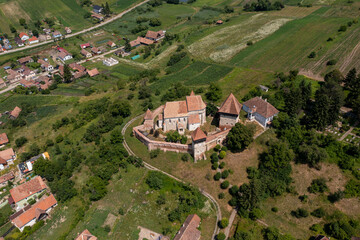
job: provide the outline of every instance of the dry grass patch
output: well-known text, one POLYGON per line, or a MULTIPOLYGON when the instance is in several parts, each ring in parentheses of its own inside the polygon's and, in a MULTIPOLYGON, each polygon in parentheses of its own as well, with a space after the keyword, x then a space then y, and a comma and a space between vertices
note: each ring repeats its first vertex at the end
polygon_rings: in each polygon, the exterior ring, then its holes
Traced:
POLYGON ((356 198, 351 198, 349 199, 343 199, 338 202, 334 204, 336 208, 347 215, 354 217, 359 217, 360 215, 360 199, 356 198))
POLYGON ((272 11, 268 13, 269 15, 274 16, 284 17, 299 18, 305 17, 320 8, 320 6, 306 7, 287 6, 286 7, 279 11, 272 11))

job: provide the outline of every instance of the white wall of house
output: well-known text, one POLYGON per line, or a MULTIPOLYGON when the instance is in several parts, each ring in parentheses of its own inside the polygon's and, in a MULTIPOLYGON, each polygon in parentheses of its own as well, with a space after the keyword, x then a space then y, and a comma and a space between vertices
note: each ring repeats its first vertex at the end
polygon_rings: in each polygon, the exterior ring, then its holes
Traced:
POLYGON ((189 124, 188 128, 190 131, 194 131, 195 130, 202 125, 199 124, 201 123, 196 123, 194 124, 189 124))
POLYGON ((18 229, 22 232, 23 232, 24 228, 28 226, 30 227, 34 225, 36 222, 36 218, 33 219, 22 227, 18 229))

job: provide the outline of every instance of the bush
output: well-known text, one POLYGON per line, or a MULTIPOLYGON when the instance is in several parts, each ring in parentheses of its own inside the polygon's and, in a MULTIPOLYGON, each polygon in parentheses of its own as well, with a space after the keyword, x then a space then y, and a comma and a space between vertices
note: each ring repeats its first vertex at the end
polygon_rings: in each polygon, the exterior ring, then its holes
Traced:
POLYGON ((57 143, 58 143, 62 142, 64 138, 63 137, 61 134, 57 136, 55 140, 56 142, 57 143))
POLYGON ((223 229, 226 228, 229 224, 229 222, 227 218, 224 218, 218 222, 218 224, 219 228, 223 229))
POLYGON ((256 208, 252 210, 249 214, 250 219, 254 220, 254 221, 264 216, 264 212, 258 208, 256 208))
POLYGON ((252 41, 248 41, 247 44, 247 46, 249 46, 253 45, 253 42, 252 41))
POLYGON ((216 240, 225 240, 226 239, 226 235, 225 234, 221 232, 222 233, 220 233, 216 236, 216 240))
POLYGON ((222 179, 226 179, 229 175, 229 171, 228 170, 224 170, 221 174, 221 177, 222 179))
POLYGON ((219 161, 218 155, 215 153, 213 153, 210 158, 211 158, 211 162, 214 163, 219 161))
POLYGON ((181 158, 182 161, 187 162, 189 161, 189 155, 187 154, 183 154, 181 158))
POLYGON ((225 166, 225 162, 221 162, 219 166, 220 169, 223 169, 225 166))
POLYGON ((212 164, 212 169, 215 170, 218 168, 219 164, 216 162, 212 164))
POLYGON ((320 208, 317 209, 312 212, 311 211, 311 215, 315 217, 320 218, 324 217, 326 214, 325 210, 324 209, 320 207, 320 208))
POLYGON ((229 181, 225 180, 227 181, 222 182, 220 185, 221 188, 223 189, 227 189, 228 188, 230 184, 229 181))
POLYGON ((338 29, 339 32, 345 32, 347 30, 347 26, 343 25, 339 27, 341 28, 338 29))
POLYGON ((119 215, 124 215, 125 213, 124 209, 123 208, 119 208, 118 211, 119 215))
POLYGON ((224 193, 220 193, 218 196, 219 199, 224 199, 225 198, 225 194, 224 193))
POLYGON ((151 150, 150 153, 150 158, 152 159, 157 157, 160 153, 160 149, 155 149, 157 150, 151 150))
POLYGON ((112 230, 111 229, 109 225, 107 225, 104 227, 104 231, 108 233, 112 230))
POLYGON ((236 195, 239 190, 239 187, 237 185, 233 185, 229 190, 229 192, 232 196, 236 195))
POLYGON ((315 58, 316 57, 316 53, 314 51, 312 52, 308 55, 308 58, 315 58))
POLYGON ((291 215, 297 218, 305 218, 309 216, 309 215, 308 211, 302 208, 298 208, 297 210, 291 212, 291 215))
POLYGON ((277 211, 278 213, 278 208, 277 207, 273 207, 272 206, 271 211, 276 213, 277 211))
POLYGON ((222 146, 221 151, 225 151, 226 152, 228 150, 226 146, 222 146))
POLYGON ((314 179, 311 184, 308 188, 308 191, 311 193, 318 193, 318 192, 322 193, 329 190, 326 184, 326 180, 323 178, 317 178, 319 179, 314 179))
POLYGON ((250 179, 254 179, 258 177, 259 173, 258 169, 254 167, 247 167, 246 171, 248 175, 249 180, 250 179))
POLYGON ((333 59, 331 61, 330 59, 327 63, 328 66, 331 66, 336 64, 337 62, 337 60, 333 59))
POLYGON ((157 172, 153 171, 149 173, 147 177, 146 182, 151 189, 159 190, 160 189, 163 187, 163 175, 159 172, 157 172))
POLYGON ((166 199, 165 194, 160 194, 157 199, 156 201, 157 205, 162 205, 166 203, 166 199))
POLYGON ((344 198, 345 195, 343 191, 339 190, 335 192, 330 194, 328 197, 328 200, 333 203, 340 201, 343 197, 344 198))
POLYGON ((221 177, 221 173, 219 172, 217 172, 214 176, 214 180, 217 181, 219 181, 221 177))
POLYGON ((218 144, 214 147, 214 151, 218 152, 221 148, 222 147, 218 144))
POLYGON ((19 148, 21 147, 28 141, 26 137, 20 137, 19 139, 18 137, 15 141, 16 146, 19 148))
POLYGON ((219 154, 219 158, 222 159, 224 159, 226 156, 226 152, 225 151, 221 151, 219 154))

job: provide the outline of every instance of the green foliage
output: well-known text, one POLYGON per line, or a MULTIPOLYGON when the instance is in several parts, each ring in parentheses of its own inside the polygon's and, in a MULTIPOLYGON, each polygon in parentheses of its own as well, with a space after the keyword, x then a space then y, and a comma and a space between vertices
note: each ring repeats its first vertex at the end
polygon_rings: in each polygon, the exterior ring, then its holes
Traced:
POLYGON ((188 162, 190 157, 189 154, 183 154, 181 158, 182 161, 187 162, 188 162))
POLYGON ((160 149, 155 149, 157 150, 151 150, 150 153, 150 158, 152 159, 157 157, 160 153, 160 149))
POLYGON ((341 27, 337 30, 340 32, 345 32, 347 30, 347 26, 345 25, 344 25, 340 26, 341 27))
POLYGON ((226 180, 220 184, 221 189, 227 189, 230 185, 229 181, 226 180))
POLYGON ((219 181, 221 177, 221 173, 219 172, 217 172, 214 176, 214 180, 217 181, 219 181))
POLYGON ((215 102, 221 99, 222 95, 222 91, 218 84, 214 83, 211 83, 208 89, 208 90, 205 95, 208 100, 214 102, 215 102))
POLYGON ((224 151, 220 151, 219 156, 220 159, 224 159, 226 156, 226 152, 224 151))
POLYGON ((224 193, 220 193, 218 196, 219 199, 224 199, 225 198, 225 194, 224 193))
POLYGON ((164 205, 166 202, 166 198, 165 194, 161 193, 158 197, 156 201, 157 205, 164 205))
POLYGON ((246 126, 240 123, 236 123, 234 127, 232 128, 227 136, 227 140, 226 138, 228 148, 232 151, 234 152, 238 152, 242 151, 249 146, 252 141, 253 141, 253 137, 255 132, 255 129, 251 127, 246 126))
POLYGON ((161 189, 164 185, 163 180, 163 176, 160 172, 154 171, 150 171, 146 179, 146 182, 151 189, 157 190, 161 189))
POLYGON ((226 218, 222 218, 224 219, 221 219, 218 223, 219 228, 223 229, 227 227, 229 224, 229 220, 226 218))
POLYGON ((224 170, 221 174, 221 177, 222 179, 226 179, 229 175, 229 171, 228 170, 224 170))
POLYGON ((221 162, 219 166, 220 169, 223 169, 225 166, 226 165, 225 162, 221 162))
POLYGON ((308 56, 308 58, 315 58, 316 56, 316 52, 312 51, 314 52, 311 52, 308 56))
POLYGON ((277 240, 275 239, 282 240, 296 240, 291 235, 285 234, 287 235, 282 235, 279 230, 275 227, 269 227, 263 230, 263 234, 264 240, 277 240))
POLYGON ((256 208, 252 210, 249 214, 250 219, 254 220, 254 221, 263 217, 264 216, 264 212, 260 209, 258 208, 256 208))
POLYGON ((314 144, 309 145, 303 144, 302 144, 299 149, 297 160, 298 161, 302 163, 307 164, 310 166, 308 167, 313 167, 317 169, 321 168, 320 167, 319 163, 325 161, 328 157, 328 155, 325 149, 319 147, 314 144))
POLYGON ((326 65, 331 66, 335 65, 337 62, 338 61, 334 59, 330 59, 332 60, 327 61, 326 65))
POLYGON ((211 162, 214 163, 219 161, 219 158, 217 153, 213 153, 210 157, 211 158, 211 162))
POLYGON ((217 236, 216 234, 216 240, 225 240, 226 239, 226 235, 224 233, 220 232, 217 236))
POLYGON ((328 235, 337 239, 342 240, 351 239, 355 232, 355 228, 351 225, 351 221, 345 218, 342 218, 342 219, 325 224, 324 230, 328 235))
POLYGON ((249 180, 250 179, 254 179, 258 177, 259 176, 259 172, 258 169, 257 169, 254 167, 247 167, 246 171, 248 175, 249 180))
POLYGON ((298 208, 297 210, 293 211, 291 211, 291 215, 297 218, 305 218, 309 216, 309 215, 308 211, 302 208, 298 208))
POLYGON ((329 194, 328 199, 330 202, 334 203, 339 201, 343 198, 344 198, 345 195, 343 191, 339 190, 333 193, 329 194))
POLYGON ((326 214, 325 210, 324 209, 320 207, 321 208, 318 208, 311 212, 311 215, 318 218, 323 218, 326 214))
POLYGON ((221 147, 218 143, 214 148, 214 151, 217 152, 221 149, 221 147))
POLYGON ((219 167, 219 164, 216 162, 212 164, 212 169, 215 170, 219 167))
POLYGON ((123 208, 119 208, 118 211, 119 216, 120 215, 124 215, 125 213, 124 209, 123 208))
POLYGON ((166 93, 162 96, 161 101, 173 101, 177 99, 181 98, 190 94, 190 90, 186 87, 181 84, 182 83, 176 83, 178 84, 174 84, 170 89, 168 89, 166 93))
POLYGON ((272 206, 271 211, 275 213, 278 212, 278 208, 277 207, 273 207, 272 206))
POLYGON ((329 190, 326 184, 326 179, 324 178, 320 178, 312 180, 311 184, 308 188, 308 191, 311 193, 322 193, 329 190))
POLYGON ((257 2, 253 2, 250 4, 248 3, 244 5, 244 11, 250 12, 257 11, 265 11, 280 10, 285 7, 284 6, 283 3, 279 1, 272 3, 268 0, 258 0, 257 2))
POLYGON ((360 181, 354 180, 352 179, 348 181, 345 187, 345 193, 346 197, 359 197, 360 195, 360 181))
POLYGON ((172 66, 177 63, 181 61, 181 59, 182 59, 188 54, 185 52, 181 52, 177 53, 174 53, 170 58, 167 64, 167 66, 172 66))
POLYGON ((157 26, 161 26, 162 23, 161 22, 158 18, 152 18, 151 20, 150 18, 149 25, 153 27, 157 26))
POLYGON ((15 140, 16 147, 20 148, 21 147, 26 143, 28 142, 26 141, 28 141, 26 137, 22 136, 24 137, 20 137, 15 140))
POLYGON ((181 141, 182 137, 178 132, 179 131, 169 131, 166 135, 165 141, 168 142, 172 142, 176 143, 181 141))
POLYGON ((106 184, 101 178, 96 176, 92 176, 87 182, 86 184, 88 188, 88 190, 90 194, 89 199, 92 201, 97 201, 104 197, 106 195, 107 191, 106 184))

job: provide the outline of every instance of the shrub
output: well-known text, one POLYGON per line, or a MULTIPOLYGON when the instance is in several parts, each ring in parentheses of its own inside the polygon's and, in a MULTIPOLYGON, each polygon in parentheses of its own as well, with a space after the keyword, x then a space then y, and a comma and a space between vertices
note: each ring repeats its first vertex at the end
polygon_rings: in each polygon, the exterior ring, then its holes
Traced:
POLYGON ((220 169, 223 169, 225 166, 225 162, 221 162, 219 166, 220 169))
POLYGON ((165 194, 160 194, 157 199, 156 201, 157 205, 162 205, 166 203, 166 199, 165 194))
POLYGON ((160 189, 163 187, 163 175, 161 173, 157 172, 150 172, 147 177, 146 182, 151 189, 159 190, 160 189))
POLYGON ((272 206, 271 211, 276 213, 277 211, 278 213, 278 208, 277 207, 273 207, 272 206))
POLYGON ((221 177, 222 179, 226 179, 229 175, 229 171, 228 170, 224 170, 221 174, 221 177))
POLYGON ((345 187, 345 193, 347 197, 359 197, 360 195, 360 181, 358 181, 351 179, 352 180, 348 181, 345 187))
POLYGON ((63 137, 61 134, 57 136, 55 140, 56 142, 57 143, 58 143, 62 142, 64 138, 63 137))
POLYGON ((157 157, 160 153, 160 149, 155 149, 157 150, 151 150, 150 153, 150 158, 152 159, 157 157))
POLYGON ((224 151, 220 151, 219 156, 220 159, 224 159, 226 156, 226 152, 224 151))
POLYGON ((216 162, 212 164, 212 169, 215 170, 218 168, 219 164, 216 162))
POLYGON ((230 184, 229 181, 225 180, 227 181, 222 182, 220 185, 221 188, 223 189, 227 189, 228 188, 230 184))
POLYGON ((225 198, 225 194, 224 193, 220 193, 218 196, 219 199, 224 199, 225 198))
POLYGON ((118 211, 119 215, 124 215, 125 213, 124 209, 123 208, 119 208, 118 211))
POLYGON ((246 171, 248 175, 249 180, 250 179, 254 179, 258 177, 259 173, 257 168, 253 167, 247 167, 246 171))
POLYGON ((345 32, 347 30, 347 26, 343 25, 339 27, 341 28, 338 29, 339 32, 345 32))
POLYGON ((308 58, 315 58, 316 57, 316 53, 314 51, 312 52, 308 55, 308 58))
POLYGON ((187 162, 189 161, 189 155, 187 154, 183 154, 181 158, 182 161, 187 162))
POLYGON ((229 193, 233 196, 239 191, 239 187, 237 185, 233 185, 229 190, 229 193))
POLYGON ((304 195, 299 196, 299 198, 301 201, 302 202, 307 202, 308 198, 308 196, 304 194, 304 195))
POLYGON ((221 151, 225 151, 226 152, 228 150, 226 146, 222 146, 221 151))
POLYGON ((18 137, 15 141, 16 146, 19 148, 21 147, 28 141, 26 137, 20 137, 19 139, 18 137))
POLYGON ((345 195, 343 191, 339 190, 335 192, 330 194, 328 197, 328 200, 333 203, 340 201, 343 197, 344 198, 345 195))
POLYGON ((328 188, 326 184, 326 180, 323 178, 317 178, 319 179, 314 179, 311 184, 309 188, 308 186, 308 191, 311 193, 318 193, 318 192, 322 193, 328 190, 328 188))
POLYGON ((324 217, 326 214, 325 210, 324 209, 320 207, 320 208, 317 209, 312 212, 311 211, 311 215, 315 217, 320 218, 324 217))
POLYGON ((108 233, 112 230, 111 229, 109 225, 107 225, 104 227, 104 231, 108 233))
POLYGON ((249 46, 253 45, 253 42, 252 41, 248 41, 247 44, 247 46, 249 46))
POLYGON ((226 235, 225 234, 221 232, 222 233, 220 233, 216 236, 216 240, 225 240, 226 239, 226 235))
POLYGON ((319 233, 323 232, 323 230, 320 224, 314 224, 309 228, 312 232, 313 231, 317 233, 319 233))
POLYGON ((264 212, 258 208, 256 208, 252 210, 249 214, 250 219, 254 220, 255 222, 255 220, 260 218, 264 216, 264 212))
POLYGON ((308 211, 302 208, 298 208, 297 210, 291 212, 291 215, 297 218, 305 218, 309 216, 309 215, 308 211))
POLYGON ((229 222, 227 218, 222 218, 224 219, 221 219, 218 223, 219 228, 223 229, 227 227, 229 224, 229 222))
POLYGON ((218 152, 221 148, 222 147, 218 144, 214 147, 214 151, 218 152))
MULTIPOLYGON (((219 159, 217 155, 215 156, 211 155, 211 163, 215 163, 219 161, 219 159)), ((216 154, 216 153, 215 152, 215 154, 216 154)))
POLYGON ((214 179, 215 181, 219 181, 221 177, 221 173, 219 172, 214 175, 214 179))
POLYGON ((328 66, 331 66, 336 64, 337 62, 337 60, 333 59, 331 61, 330 59, 327 63, 328 66))

